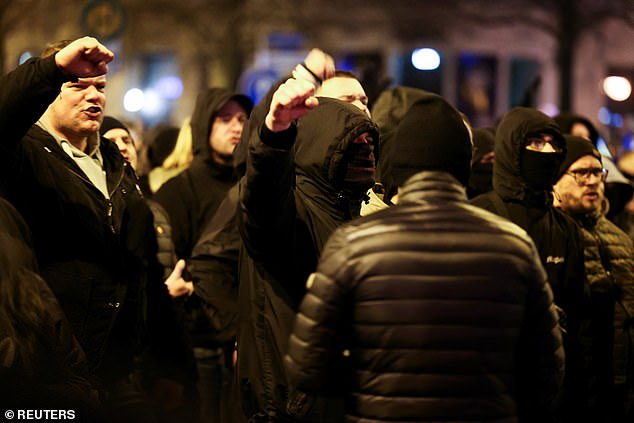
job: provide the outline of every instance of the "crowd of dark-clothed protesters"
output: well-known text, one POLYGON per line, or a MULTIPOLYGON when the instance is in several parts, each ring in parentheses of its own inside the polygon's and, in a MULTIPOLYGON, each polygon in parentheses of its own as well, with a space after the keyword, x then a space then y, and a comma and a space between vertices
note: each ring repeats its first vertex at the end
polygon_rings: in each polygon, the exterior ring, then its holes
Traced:
POLYGON ((0 409, 68 409, 79 422, 309 422, 483 422, 624 423, 634 421, 634 251, 630 214, 633 191, 627 167, 597 150, 598 130, 585 117, 569 113, 552 118, 534 108, 513 107, 494 128, 472 128, 467 117, 440 95, 415 88, 398 86, 386 89, 372 105, 355 74, 337 69, 332 56, 315 48, 257 104, 228 88, 212 87, 199 93, 192 116, 179 128, 162 130, 146 153, 156 170, 146 172, 133 123, 105 114, 108 67, 116 56, 96 39, 87 37, 55 43, 0 78, 0 409))

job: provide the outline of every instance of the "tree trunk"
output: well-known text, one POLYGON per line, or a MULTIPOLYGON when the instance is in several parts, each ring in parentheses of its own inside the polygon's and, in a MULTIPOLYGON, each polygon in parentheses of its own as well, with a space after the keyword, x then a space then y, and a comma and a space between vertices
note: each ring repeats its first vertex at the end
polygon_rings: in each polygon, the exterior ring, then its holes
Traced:
POLYGON ((562 0, 559 4, 558 12, 559 16, 559 32, 557 35, 557 59, 559 70, 559 107, 561 111, 570 111, 573 103, 573 95, 572 88, 574 83, 573 78, 574 54, 578 37, 577 30, 577 17, 575 0, 562 0))

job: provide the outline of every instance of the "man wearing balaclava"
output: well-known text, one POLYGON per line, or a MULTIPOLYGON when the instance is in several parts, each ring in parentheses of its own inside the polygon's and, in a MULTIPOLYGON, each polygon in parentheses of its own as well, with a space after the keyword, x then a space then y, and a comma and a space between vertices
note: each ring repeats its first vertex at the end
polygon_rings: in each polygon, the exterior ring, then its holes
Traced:
POLYGON ((565 421, 574 421, 580 409, 579 404, 585 402, 585 382, 583 378, 580 332, 586 306, 585 281, 582 245, 577 227, 572 219, 553 207, 552 185, 556 182, 558 170, 566 152, 566 143, 556 123, 546 115, 534 109, 519 107, 513 109, 504 116, 497 128, 495 146, 495 161, 493 167, 493 191, 474 198, 472 203, 508 219, 522 227, 531 237, 535 243, 548 277, 560 315, 560 324, 565 332, 564 343, 566 358, 566 377, 562 402, 562 416, 565 421))
POLYGON ((469 176, 472 148, 469 131, 459 113, 439 95, 425 93, 409 108, 395 130, 390 170, 398 189, 399 204, 347 223, 336 230, 325 247, 317 269, 308 280, 308 292, 301 303, 285 361, 289 379, 301 392, 343 394, 348 422, 462 422, 489 421, 550 422, 563 375, 563 352, 550 290, 533 243, 518 226, 499 222, 497 216, 467 204, 465 189, 469 176))
POLYGON ((366 114, 355 105, 334 98, 314 97, 315 84, 304 79, 290 78, 273 93, 263 124, 254 131, 249 141, 246 174, 240 181, 239 225, 242 240, 239 277, 240 281, 239 296, 241 317, 238 338, 237 376, 241 389, 242 408, 250 421, 342 422, 340 401, 310 396, 289 387, 283 361, 298 304, 306 291, 306 278, 315 268, 323 246, 332 232, 341 224, 359 215, 360 205, 367 191, 374 183, 374 146, 378 141, 378 129, 366 114))

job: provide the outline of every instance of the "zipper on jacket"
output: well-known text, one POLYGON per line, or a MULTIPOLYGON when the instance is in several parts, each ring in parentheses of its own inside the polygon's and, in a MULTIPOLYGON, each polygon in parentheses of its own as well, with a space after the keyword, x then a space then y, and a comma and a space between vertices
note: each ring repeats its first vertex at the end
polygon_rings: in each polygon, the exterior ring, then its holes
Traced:
POLYGON ((112 216, 113 208, 113 204, 110 198, 107 202, 107 212, 108 224, 110 228, 112 233, 115 234, 116 232, 112 216))

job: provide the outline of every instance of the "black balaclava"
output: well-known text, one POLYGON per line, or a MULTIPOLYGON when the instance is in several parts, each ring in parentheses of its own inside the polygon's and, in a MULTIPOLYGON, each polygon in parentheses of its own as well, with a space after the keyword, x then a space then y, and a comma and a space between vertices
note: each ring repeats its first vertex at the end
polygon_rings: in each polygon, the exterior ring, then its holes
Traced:
POLYGON ((345 193, 352 199, 359 199, 364 197, 369 189, 374 185, 375 175, 374 141, 370 134, 364 133, 349 145, 343 159, 347 163, 342 187, 345 193))
POLYGON ((552 203, 552 186, 556 181, 556 176, 559 164, 566 152, 566 144, 557 124, 549 117, 536 109, 520 107, 516 107, 507 113, 502 119, 496 129, 495 154, 495 161, 493 173, 493 186, 496 193, 505 201, 516 201, 532 207, 543 208, 552 203), (562 152, 544 153, 526 150, 525 146, 530 137, 538 134, 548 134, 554 137, 562 152))
POLYGON ((553 184, 556 183, 558 171, 563 158, 562 153, 545 153, 524 149, 520 154, 520 171, 528 188, 534 191, 550 191, 553 184))

